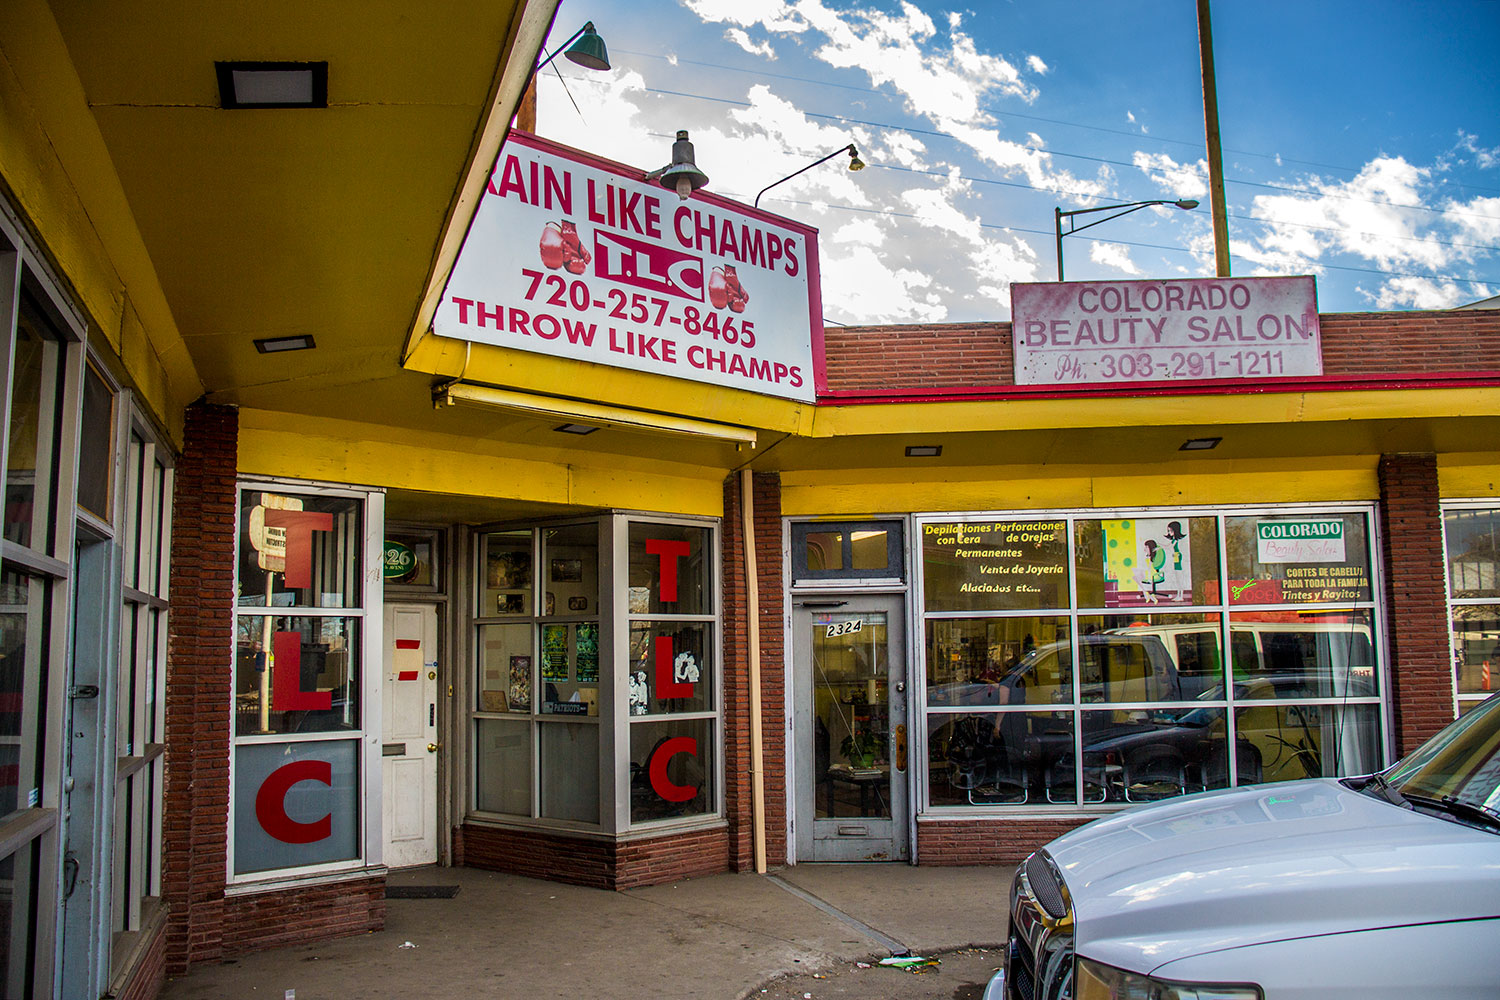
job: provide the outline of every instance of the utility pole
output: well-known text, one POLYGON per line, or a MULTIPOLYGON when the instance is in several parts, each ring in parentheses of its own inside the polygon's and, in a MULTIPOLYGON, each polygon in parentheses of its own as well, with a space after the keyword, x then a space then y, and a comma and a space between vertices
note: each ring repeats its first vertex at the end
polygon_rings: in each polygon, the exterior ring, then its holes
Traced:
POLYGON ((1210 17, 1209 0, 1197 0, 1197 13, 1205 121, 1210 200, 1214 236, 1216 271, 1218 277, 1227 277, 1231 275, 1221 149, 1210 17))

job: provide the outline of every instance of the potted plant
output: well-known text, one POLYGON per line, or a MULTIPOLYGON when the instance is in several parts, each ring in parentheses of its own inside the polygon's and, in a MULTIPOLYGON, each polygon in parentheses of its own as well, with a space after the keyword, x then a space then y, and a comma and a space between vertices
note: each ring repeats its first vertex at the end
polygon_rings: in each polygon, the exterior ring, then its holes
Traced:
POLYGON ((851 735, 845 737, 841 744, 841 753, 853 767, 864 768, 871 767, 884 748, 884 740, 879 736, 863 728, 855 730, 851 735))

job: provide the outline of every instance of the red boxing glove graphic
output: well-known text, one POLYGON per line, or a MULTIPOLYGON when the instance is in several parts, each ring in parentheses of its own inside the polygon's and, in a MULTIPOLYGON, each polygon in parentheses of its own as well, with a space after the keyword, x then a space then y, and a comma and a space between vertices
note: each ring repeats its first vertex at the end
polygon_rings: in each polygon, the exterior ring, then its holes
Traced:
POLYGON ((748 293, 739 282, 734 266, 725 265, 724 270, 724 281, 728 308, 735 313, 743 312, 749 299, 748 293))
POLYGON ((708 283, 708 292, 710 303, 715 309, 725 309, 728 301, 727 288, 723 268, 715 267, 712 271, 708 283))
POLYGON ((582 245, 573 222, 563 221, 560 225, 561 232, 563 267, 575 276, 583 273, 591 259, 591 253, 582 245))
POLYGON ((564 258, 564 248, 561 227, 555 222, 548 222, 544 228, 540 241, 540 258, 545 267, 555 270, 562 266, 564 258))

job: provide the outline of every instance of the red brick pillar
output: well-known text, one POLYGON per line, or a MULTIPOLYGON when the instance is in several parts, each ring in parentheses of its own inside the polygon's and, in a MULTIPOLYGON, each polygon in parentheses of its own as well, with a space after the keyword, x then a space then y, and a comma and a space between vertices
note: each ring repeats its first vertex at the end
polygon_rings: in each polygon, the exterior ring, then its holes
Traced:
POLYGON ((1404 755, 1454 719, 1452 675, 1444 586, 1444 560, 1436 460, 1433 454, 1382 455, 1379 465, 1381 546, 1391 663, 1391 696, 1396 754, 1404 755))
MULTIPOLYGON (((783 630, 784 608, 780 475, 759 472, 753 476, 752 498, 759 600, 759 639, 761 674, 761 720, 764 769, 766 848, 768 866, 784 865, 786 858, 786 790, 785 693, 787 680, 783 630)), ((723 536, 724 588, 724 633, 726 809, 729 823, 731 870, 753 870, 752 777, 749 716, 747 600, 741 477, 737 474, 726 478, 723 536)))
POLYGON ((170 583, 170 620, 166 691, 166 782, 163 824, 163 893, 169 912, 167 971, 173 975, 184 973, 192 962, 222 958, 226 871, 235 563, 237 409, 197 402, 186 410, 185 448, 176 465, 170 583))

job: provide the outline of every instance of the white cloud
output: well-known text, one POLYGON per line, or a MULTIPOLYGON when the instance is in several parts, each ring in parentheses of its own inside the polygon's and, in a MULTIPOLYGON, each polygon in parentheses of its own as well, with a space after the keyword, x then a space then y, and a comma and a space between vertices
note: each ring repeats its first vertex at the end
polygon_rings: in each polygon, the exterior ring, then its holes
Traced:
POLYGON ((1485 148, 1478 145, 1478 136, 1459 130, 1458 134, 1459 138, 1455 149, 1472 154, 1476 165, 1482 169, 1491 169, 1500 165, 1500 147, 1485 148))
POLYGON ((1347 181, 1326 181, 1315 176, 1302 184, 1300 193, 1255 196, 1252 215, 1268 221, 1257 243, 1262 250, 1290 259, 1287 263, 1311 262, 1329 251, 1353 254, 1386 269, 1416 266, 1439 270, 1461 256, 1430 228, 1436 216, 1422 207, 1423 191, 1432 171, 1407 163, 1403 158, 1380 156, 1366 164, 1357 176, 1347 181))
POLYGON ((1151 154, 1138 151, 1133 154, 1133 163, 1155 184, 1177 199, 1190 198, 1201 199, 1207 197, 1207 162, 1201 159, 1193 163, 1179 164, 1166 154, 1151 154))
POLYGON ((788 33, 798 33, 807 29, 807 23, 793 7, 779 0, 683 0, 685 6, 704 21, 733 24, 745 28, 759 23, 765 25, 767 30, 788 33))
POLYGON ((1375 309, 1386 310, 1405 308, 1428 309, 1447 309, 1471 300, 1453 281, 1438 282, 1424 277, 1395 277, 1384 282, 1373 298, 1375 309))
POLYGON ((829 238, 830 242, 837 244, 853 244, 873 247, 885 243, 885 233, 874 219, 862 218, 850 222, 837 229, 829 238))
MULTIPOLYGON (((1450 200, 1444 205, 1443 219, 1455 228, 1458 242, 1481 244, 1487 250, 1492 251, 1500 242, 1500 197, 1489 197, 1479 196, 1465 203, 1450 200)), ((1471 251, 1464 256, 1473 258, 1475 248, 1459 248, 1471 251)))
POLYGON ((1046 75, 1049 71, 1049 67, 1038 55, 1032 54, 1027 56, 1027 63, 1031 71, 1039 75, 1046 75))
POLYGON ((1127 249, 1117 244, 1105 243, 1093 239, 1090 243, 1090 260, 1095 263, 1114 268, 1130 275, 1139 275, 1143 273, 1131 259, 1127 249))
POLYGON ((768 39, 758 43, 754 42, 744 30, 739 28, 728 28, 725 33, 728 38, 747 52, 754 55, 759 55, 773 60, 777 57, 768 39))
POLYGON ((891 266, 888 258, 867 246, 853 246, 845 253, 823 255, 820 262, 825 310, 830 318, 865 323, 934 322, 947 318, 947 310, 940 297, 932 302, 927 293, 934 281, 931 277, 914 269, 891 266))

